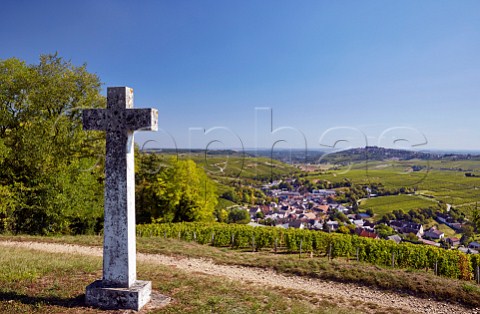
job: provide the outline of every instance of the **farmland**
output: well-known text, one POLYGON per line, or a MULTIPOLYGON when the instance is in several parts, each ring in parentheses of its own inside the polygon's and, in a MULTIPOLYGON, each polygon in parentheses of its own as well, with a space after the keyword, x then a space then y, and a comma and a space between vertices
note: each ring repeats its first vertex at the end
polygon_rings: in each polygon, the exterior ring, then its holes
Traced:
MULTIPOLYGON (((480 199, 480 162, 479 158, 461 159, 450 158, 434 160, 415 159, 405 160, 388 159, 384 160, 355 160, 349 163, 342 159, 342 163, 332 164, 311 165, 309 171, 300 171, 309 165, 300 164, 294 165, 288 164, 266 157, 256 157, 232 151, 204 153, 206 152, 181 152, 176 155, 179 159, 192 159, 205 170, 209 177, 213 179, 217 186, 219 196, 232 189, 233 183, 258 187, 264 182, 282 178, 300 178, 314 182, 321 181, 336 183, 349 182, 353 185, 366 187, 378 183, 388 190, 397 190, 403 188, 408 188, 415 191, 415 195, 382 196, 363 201, 360 205, 360 209, 372 208, 379 217, 394 209, 401 209, 405 211, 416 208, 430 207, 441 201, 451 205, 465 213, 468 217, 480 199), (473 175, 466 177, 466 172, 473 175)), ((221 199, 220 207, 227 207, 235 204, 221 199)), ((166 155, 165 160, 174 155, 170 152, 166 155)))
POLYGON ((381 183, 386 189, 415 188, 415 195, 423 197, 400 196, 396 197, 380 197, 362 204, 363 208, 367 205, 383 214, 389 209, 399 208, 406 209, 398 206, 421 208, 429 204, 427 198, 436 201, 442 201, 462 210, 468 215, 480 199, 480 177, 474 176, 468 177, 464 174, 468 172, 478 175, 480 171, 480 161, 474 160, 453 161, 437 160, 432 161, 420 160, 410 160, 408 161, 390 161, 358 162, 348 166, 334 167, 327 171, 308 175, 309 180, 325 180, 333 183, 348 180, 353 184, 367 186, 373 183, 381 183), (414 167, 419 170, 413 172, 414 167))
POLYGON ((396 209, 400 209, 406 212, 413 208, 422 208, 435 207, 438 203, 432 200, 414 195, 393 195, 391 196, 386 196, 374 198, 363 200, 360 203, 360 209, 373 209, 375 214, 375 219, 379 219, 385 214, 391 212, 396 209))

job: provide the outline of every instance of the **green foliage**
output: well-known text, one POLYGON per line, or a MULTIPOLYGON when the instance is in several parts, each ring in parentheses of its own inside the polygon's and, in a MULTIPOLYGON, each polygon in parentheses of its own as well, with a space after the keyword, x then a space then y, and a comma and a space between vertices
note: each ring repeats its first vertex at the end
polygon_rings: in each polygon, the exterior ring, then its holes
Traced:
POLYGON ((228 211, 228 217, 227 222, 229 223, 248 224, 250 221, 250 216, 248 211, 244 209, 240 208, 233 208, 229 210, 228 211))
MULTIPOLYGON (((136 198, 137 216, 139 222, 148 222, 152 221, 163 222, 202 221, 213 221, 215 218, 214 214, 217 201, 216 189, 212 182, 206 175, 202 168, 198 167, 192 160, 178 160, 171 158, 167 164, 162 164, 158 156, 151 154, 139 154, 138 158, 139 162, 139 168, 136 175, 137 184, 136 187, 136 198)), ((220 211, 219 213, 223 218, 224 214, 220 211)))
POLYGON ((102 227, 96 223, 103 213, 103 170, 101 165, 97 165, 98 155, 103 156, 104 136, 98 132, 86 132, 82 131, 81 108, 102 107, 106 101, 100 94, 100 81, 96 76, 87 72, 85 66, 77 67, 55 55, 42 55, 38 65, 28 65, 15 58, 0 61, 0 167, 1 171, 0 176, 0 232, 28 233, 36 234, 73 233, 93 233, 102 227), (79 221, 83 225, 79 229, 79 221))
POLYGON ((386 238, 391 235, 395 234, 395 232, 392 228, 385 224, 379 224, 375 226, 375 230, 376 232, 380 237, 385 239, 386 238))
POLYGON ((253 227, 235 224, 205 223, 179 223, 175 224, 150 224, 137 226, 137 235, 142 237, 155 236, 170 238, 177 238, 220 247, 250 248, 261 249, 259 248, 283 249, 290 253, 307 252, 329 255, 333 258, 342 257, 352 258, 358 256, 357 260, 380 265, 391 265, 393 255, 396 267, 416 269, 435 269, 436 264, 438 274, 447 277, 468 280, 472 278, 475 267, 480 264, 480 257, 473 255, 468 255, 456 250, 446 250, 436 247, 406 243, 397 244, 393 241, 372 239, 336 233, 328 233, 299 229, 286 229, 271 227, 253 227))

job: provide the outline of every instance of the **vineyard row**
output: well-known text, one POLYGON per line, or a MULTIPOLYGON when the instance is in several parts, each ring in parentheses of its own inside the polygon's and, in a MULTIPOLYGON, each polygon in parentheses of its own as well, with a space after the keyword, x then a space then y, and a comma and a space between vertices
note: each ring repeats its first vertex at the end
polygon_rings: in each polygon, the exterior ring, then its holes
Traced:
POLYGON ((276 251, 283 250, 290 253, 309 252, 313 255, 324 255, 333 258, 339 257, 354 258, 360 261, 378 265, 393 265, 400 268, 421 269, 433 269, 436 274, 447 277, 467 280, 480 279, 477 274, 480 261, 480 255, 468 255, 457 250, 447 250, 431 246, 402 243, 398 244, 393 241, 373 239, 349 235, 299 229, 287 229, 271 227, 256 227, 234 224, 208 223, 175 223, 173 224, 153 224, 137 225, 137 235, 141 237, 157 236, 168 238, 175 238, 219 247, 250 248, 254 250, 269 248, 276 251))

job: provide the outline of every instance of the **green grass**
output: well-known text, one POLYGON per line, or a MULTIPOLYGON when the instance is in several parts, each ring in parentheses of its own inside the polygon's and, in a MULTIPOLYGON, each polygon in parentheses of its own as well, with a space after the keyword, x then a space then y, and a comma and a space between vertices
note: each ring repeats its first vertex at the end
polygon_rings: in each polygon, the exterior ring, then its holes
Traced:
MULTIPOLYGON (((91 282, 101 277, 101 258, 71 254, 60 256, 58 254, 42 252, 19 248, 0 247, 1 254, 0 275, 0 313, 120 313, 116 311, 103 311, 84 306, 84 289, 91 282)), ((283 289, 257 287, 230 281, 222 278, 198 274, 187 273, 161 265, 140 264, 138 268, 138 278, 151 280, 154 289, 175 299, 168 306, 151 313, 351 313, 352 309, 343 309, 328 300, 320 300, 311 295, 283 289)))
MULTIPOLYGON (((417 271, 406 269, 394 269, 390 267, 372 265, 342 258, 331 261, 324 257, 309 258, 309 254, 304 254, 300 259, 298 255, 280 254, 273 254, 269 251, 262 251, 255 253, 225 248, 219 248, 171 239, 153 238, 137 238, 137 249, 141 252, 163 254, 182 257, 207 258, 219 264, 236 265, 272 269, 278 272, 341 282, 348 282, 391 291, 412 294, 422 297, 443 300, 449 300, 473 306, 480 306, 480 292, 476 289, 462 289, 467 282, 434 276, 431 270, 425 271, 417 271)), ((83 236, 74 237, 70 236, 66 237, 12 237, 0 236, 0 240, 29 241, 38 241, 100 246, 102 241, 101 237, 83 236)), ((141 274, 140 278, 150 278, 151 274, 141 274)), ((165 288, 164 293, 169 294, 170 288, 165 288)), ((160 277, 161 284, 167 284, 160 277)))
POLYGON ((362 200, 360 204, 360 209, 364 210, 368 209, 372 209, 375 215, 374 217, 377 221, 387 213, 391 212, 396 209, 400 209, 407 213, 410 209, 417 208, 423 208, 436 206, 438 202, 428 199, 424 198, 414 195, 395 195, 391 196, 383 196, 362 200))

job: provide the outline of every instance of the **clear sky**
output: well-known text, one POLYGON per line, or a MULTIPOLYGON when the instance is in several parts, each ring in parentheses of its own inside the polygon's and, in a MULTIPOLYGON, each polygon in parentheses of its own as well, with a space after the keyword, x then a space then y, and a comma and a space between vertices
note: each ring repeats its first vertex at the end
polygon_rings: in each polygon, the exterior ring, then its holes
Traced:
POLYGON ((135 88, 135 107, 156 107, 159 111, 160 133, 137 133, 137 141, 141 145, 147 140, 158 140, 151 147, 171 147, 174 138, 178 147, 204 147, 211 141, 210 147, 221 148, 221 142, 228 146, 268 147, 280 139, 278 146, 318 148, 348 139, 351 146, 373 145, 392 146, 394 142, 402 147, 425 143, 417 147, 424 149, 480 149, 480 1, 234 1, 41 1, 3 0, 0 13, 0 59, 15 57, 37 64, 40 54, 57 52, 77 65, 87 63, 87 69, 100 77, 105 87, 126 85, 135 88), (271 135, 270 124, 274 129, 286 127, 271 135), (207 135, 192 128, 210 130, 207 135))

